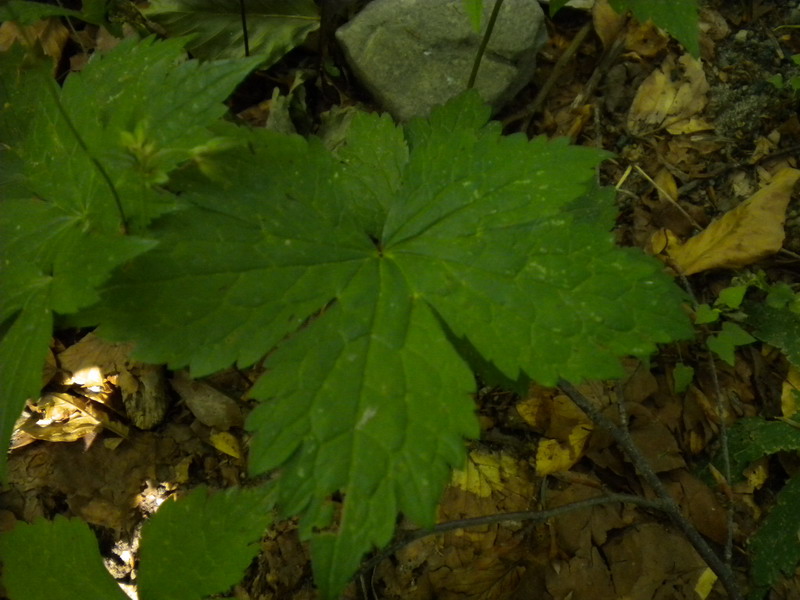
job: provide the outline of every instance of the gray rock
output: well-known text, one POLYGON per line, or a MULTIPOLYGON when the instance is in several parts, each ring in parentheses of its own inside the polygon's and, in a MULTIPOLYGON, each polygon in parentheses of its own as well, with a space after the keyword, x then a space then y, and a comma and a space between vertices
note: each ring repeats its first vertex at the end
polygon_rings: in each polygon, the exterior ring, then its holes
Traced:
MULTIPOLYGON (((481 34, 474 31, 462 6, 463 0, 374 0, 349 22, 341 27, 336 34, 354 73, 379 104, 399 120, 405 121, 415 116, 427 116, 433 106, 443 103, 466 89, 473 62, 494 4, 494 0, 485 0, 481 34)), ((505 0, 482 61, 475 87, 483 98, 496 109, 512 98, 532 77, 535 67, 535 55, 547 39, 543 11, 536 0, 505 0)))

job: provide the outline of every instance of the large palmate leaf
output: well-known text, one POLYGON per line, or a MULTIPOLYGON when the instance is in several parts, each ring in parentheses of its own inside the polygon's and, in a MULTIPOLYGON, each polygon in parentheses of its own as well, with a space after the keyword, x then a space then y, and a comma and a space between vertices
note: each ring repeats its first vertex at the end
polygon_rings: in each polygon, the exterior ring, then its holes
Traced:
POLYGON ((243 0, 243 4, 238 0, 152 0, 149 8, 145 12, 148 17, 159 24, 173 36, 192 35, 188 48, 196 57, 205 59, 238 58, 245 56, 245 32, 243 28, 243 7, 247 31, 250 54, 261 59, 263 68, 270 66, 295 47, 303 42, 308 34, 319 27, 319 12, 313 0, 243 0))
POLYGON ((108 285, 97 313, 103 336, 136 341, 140 359, 190 367, 199 376, 236 363, 246 367, 267 354, 266 371, 251 393, 263 401, 250 416, 250 471, 257 474, 281 466, 277 502, 286 514, 302 514, 301 533, 312 540, 315 575, 326 597, 334 597, 352 574, 364 552, 389 541, 398 510, 423 525, 430 525, 450 468, 463 460, 463 437, 478 434, 470 395, 476 386, 463 354, 467 345, 511 380, 532 377, 543 383, 620 375, 619 355, 652 353, 655 344, 692 334, 680 305, 683 297, 651 258, 614 246, 608 216, 609 194, 595 189, 593 169, 606 153, 539 138, 504 137, 476 96, 467 94, 402 129, 385 116, 358 115, 343 145, 331 153, 318 141, 264 131, 250 133, 247 148, 217 156, 214 182, 189 171, 173 182, 190 208, 159 220, 154 229, 162 244, 135 261, 108 285), (341 513, 335 518, 331 494, 345 492, 341 513))
POLYGON ((51 81, 48 67, 0 56, 3 77, 0 86, 0 140, 5 144, 0 192, 0 322, 7 326, 0 344, 0 356, 16 355, 13 361, 3 362, 0 383, 0 435, 6 440, 26 398, 38 393, 39 378, 51 332, 52 311, 66 315, 97 301, 96 289, 118 265, 155 246, 155 241, 123 234, 125 219, 129 228, 139 232, 154 217, 176 207, 175 197, 157 187, 176 166, 206 151, 214 142, 206 128, 227 110, 222 101, 257 61, 226 61, 202 64, 185 60, 181 39, 160 43, 127 41, 106 56, 96 55, 82 73, 70 76, 61 90, 51 81), (24 340, 26 352, 18 352, 19 341, 24 340))

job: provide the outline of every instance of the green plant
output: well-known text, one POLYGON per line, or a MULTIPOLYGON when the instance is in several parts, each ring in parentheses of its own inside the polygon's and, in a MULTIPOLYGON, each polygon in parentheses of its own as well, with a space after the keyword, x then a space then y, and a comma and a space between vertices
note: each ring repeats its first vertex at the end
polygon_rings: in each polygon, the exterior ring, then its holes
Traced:
POLYGON ((618 356, 651 354, 656 344, 692 335, 681 306, 683 296, 652 259, 612 243, 613 191, 595 186, 593 169, 608 154, 558 141, 503 135, 477 97, 469 93, 402 129, 385 116, 358 114, 339 147, 327 148, 321 140, 239 128, 219 120, 224 96, 257 64, 251 61, 182 62, 181 40, 126 42, 54 91, 45 66, 34 67, 13 53, 0 58, 11 77, 3 81, 0 135, 7 147, 0 232, 3 337, 0 345, 4 440, 26 397, 35 395, 53 321, 98 325, 101 336, 136 341, 138 358, 205 375, 235 363, 244 368, 266 357, 266 371, 250 393, 262 402, 249 417, 251 475, 281 468, 273 489, 281 516, 301 515, 300 535, 311 540, 315 577, 325 597, 335 597, 356 569, 365 552, 390 540, 398 511, 424 526, 432 524, 437 500, 452 468, 464 460, 463 439, 479 433, 470 395, 476 388, 471 367, 510 382, 614 377, 621 373, 618 356), (345 492, 339 518, 330 497, 345 492))
MULTIPOLYGON (((684 46, 694 57, 699 57, 698 9, 696 0, 676 0, 668 2, 649 0, 610 0, 611 7, 618 13, 623 14, 630 10, 639 22, 643 23, 651 19, 655 25, 664 29, 684 46)), ((483 0, 462 0, 465 10, 475 31, 479 30, 482 16, 483 0)), ((550 0, 550 15, 552 16, 567 4, 569 0, 550 0)))
POLYGON ((790 286, 784 283, 769 284, 763 272, 740 275, 734 278, 731 285, 721 291, 713 305, 699 304, 695 312, 695 324, 703 325, 721 322, 721 330, 707 339, 708 347, 727 363, 733 367, 735 348, 759 340, 780 348, 789 360, 796 365, 800 364, 800 346, 797 342, 800 337, 800 299, 790 286), (746 296, 749 290, 759 290, 764 299, 755 300, 746 296))
MULTIPOLYGON (((775 504, 771 509, 758 530, 748 541, 748 548, 752 558, 750 568, 752 585, 749 597, 755 600, 762 598, 781 577, 793 575, 800 560, 800 546, 797 542, 797 532, 800 527, 800 515, 796 509, 800 500, 800 476, 796 474, 790 477, 778 494, 775 504)), ((728 439, 733 483, 743 480, 743 470, 756 459, 783 451, 800 451, 800 424, 791 420, 771 420, 755 417, 741 419, 729 430, 728 439)))
MULTIPOLYGON (((714 323, 722 318, 722 331, 708 339, 709 348, 729 364, 734 365, 734 347, 759 340, 779 348, 795 367, 800 366, 800 297, 785 283, 769 285, 763 273, 735 277, 733 284, 721 291, 713 308, 707 305, 699 306, 697 323, 714 323), (755 299, 746 297, 749 290, 755 291, 762 297, 755 299)), ((800 475, 796 474, 790 477, 779 493, 776 502, 756 533, 749 539, 748 546, 752 557, 750 598, 759 600, 784 575, 792 575, 800 560, 800 547, 797 543, 797 532, 800 527, 800 513, 796 510, 800 499, 800 475)), ((758 459, 782 451, 800 451, 800 426, 791 414, 781 420, 769 420, 759 417, 739 419, 727 433, 727 443, 732 484, 742 480, 745 468, 758 459)), ((715 461, 720 468, 725 464, 720 452, 715 461)))
MULTIPOLYGON (((796 93, 800 91, 800 75, 791 76, 788 80, 785 80, 782 74, 779 73, 766 80, 780 90, 789 89, 796 94, 796 93)), ((792 62, 796 65, 800 66, 800 54, 795 54, 791 56, 792 62)))
MULTIPOLYGON (((144 600, 153 599, 200 600, 212 594, 223 592, 236 583, 258 550, 258 537, 271 520, 272 494, 264 488, 234 488, 210 494, 204 487, 198 487, 178 502, 167 500, 160 510, 144 524, 141 551, 142 562, 137 578, 139 597, 144 600)), ((124 600, 126 596, 103 567, 94 534, 83 521, 58 516, 54 521, 39 520, 31 524, 21 523, 0 538, 0 555, 3 561, 3 583, 10 597, 31 600, 124 600)))

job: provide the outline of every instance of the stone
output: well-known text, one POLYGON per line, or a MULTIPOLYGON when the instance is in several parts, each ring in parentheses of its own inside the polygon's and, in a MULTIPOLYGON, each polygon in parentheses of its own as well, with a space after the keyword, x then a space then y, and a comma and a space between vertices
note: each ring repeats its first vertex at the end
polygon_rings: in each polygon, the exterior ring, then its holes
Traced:
MULTIPOLYGON (((381 107, 401 122, 417 116, 427 116, 433 107, 443 103, 465 90, 482 37, 494 4, 494 0, 484 0, 481 33, 474 31, 463 7, 463 0, 374 0, 336 33, 352 71, 381 107)), ((480 67, 475 86, 482 98, 497 110, 529 82, 534 72, 536 55, 547 39, 543 11, 536 0, 504 0, 480 67)))

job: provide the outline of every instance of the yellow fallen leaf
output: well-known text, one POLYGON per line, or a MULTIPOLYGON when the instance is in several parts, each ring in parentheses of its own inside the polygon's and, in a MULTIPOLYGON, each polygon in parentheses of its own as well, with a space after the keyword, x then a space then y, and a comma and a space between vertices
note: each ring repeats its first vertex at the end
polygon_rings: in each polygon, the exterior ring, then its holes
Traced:
POLYGON ((565 443, 554 439, 543 439, 539 441, 536 454, 536 476, 543 476, 562 471, 568 470, 581 459, 592 431, 592 427, 588 425, 577 425, 570 433, 569 438, 565 443))
POLYGON ((618 36, 625 24, 625 16, 620 14, 612 9, 608 0, 597 0, 592 7, 592 17, 595 32, 602 42, 604 48, 608 49, 618 36))
POLYGON ((781 411, 783 416, 787 418, 792 418, 798 411, 796 392, 800 389, 800 369, 790 364, 789 370, 782 386, 781 403, 781 411))
POLYGON ((209 438, 210 443, 218 450, 223 453, 238 459, 241 458, 241 449, 237 438, 228 432, 218 432, 210 435, 209 438))
POLYGON ((452 477, 451 485, 480 497, 487 498, 493 493, 501 490, 503 494, 514 493, 522 494, 530 493, 527 489, 527 482, 519 482, 520 461, 507 454, 501 454, 478 451, 472 451, 464 468, 455 470, 452 477))
POLYGON ((539 393, 535 393, 517 404, 516 409, 522 418, 536 431, 546 437, 538 442, 535 465, 537 475, 542 476, 569 469, 582 457, 593 427, 589 419, 567 396, 560 394, 555 396, 539 393))
POLYGON ((706 107, 709 87, 701 63, 688 54, 680 57, 677 66, 672 55, 668 55, 660 67, 652 72, 640 85, 634 98, 628 115, 627 124, 630 131, 635 134, 643 134, 649 131, 664 128, 671 134, 682 134, 711 129, 712 125, 696 116, 706 107))
POLYGON ((724 215, 699 234, 682 244, 671 232, 663 231, 655 233, 650 244, 656 252, 667 256, 686 276, 714 268, 738 268, 758 261, 780 250, 785 236, 784 227, 786 210, 795 184, 800 177, 800 169, 784 168, 776 174, 771 182, 737 207, 724 215))
POLYGON ((717 579, 717 575, 708 567, 703 570, 695 585, 694 590, 699 600, 704 600, 708 597, 717 579))

